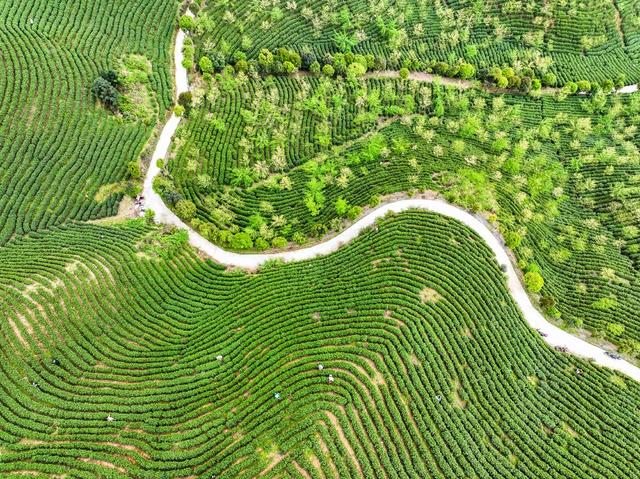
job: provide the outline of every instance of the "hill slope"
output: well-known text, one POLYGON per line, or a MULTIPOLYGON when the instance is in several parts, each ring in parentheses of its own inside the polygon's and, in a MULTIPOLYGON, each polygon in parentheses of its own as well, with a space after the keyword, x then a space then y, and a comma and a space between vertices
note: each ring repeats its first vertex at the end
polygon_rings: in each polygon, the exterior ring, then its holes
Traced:
POLYGON ((0 170, 0 244, 15 235, 45 228, 73 219, 86 220, 114 214, 122 194, 95 199, 101 186, 112 185, 126 178, 128 163, 138 159, 157 121, 171 104, 170 54, 177 10, 174 0, 136 0, 125 2, 106 0, 37 0, 33 1, 10 0, 0 3, 0 94, 3 100, 0 106, 0 170), (101 71, 115 68, 119 60, 130 54, 143 55, 150 63, 152 70, 148 85, 159 117, 148 124, 137 121, 122 121, 98 105, 91 92, 92 83, 101 71))
POLYGON ((181 233, 163 235, 135 221, 119 227, 80 225, 12 242, 0 250, 0 287, 3 311, 0 411, 4 423, 0 435, 3 474, 29 470, 41 475, 64 472, 79 477, 327 477, 574 477, 578 478, 633 477, 637 475, 640 386, 610 372, 548 349, 518 314, 490 251, 470 229, 437 215, 413 211, 386 220, 331 256, 303 263, 272 266, 255 275, 227 272, 183 249, 181 233))

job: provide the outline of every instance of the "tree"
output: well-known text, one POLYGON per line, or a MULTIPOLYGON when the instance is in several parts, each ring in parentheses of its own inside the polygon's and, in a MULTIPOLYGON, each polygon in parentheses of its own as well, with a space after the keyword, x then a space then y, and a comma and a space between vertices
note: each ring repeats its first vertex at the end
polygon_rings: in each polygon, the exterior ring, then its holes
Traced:
POLYGON ((261 50, 258 56, 258 64, 263 72, 270 72, 272 69, 274 58, 272 52, 267 49, 261 49, 261 50))
POLYGON ((194 18, 190 16, 185 14, 186 15, 182 15, 179 21, 179 25, 181 29, 190 32, 194 31, 194 30, 196 26, 196 22, 194 18))
POLYGON ((196 211, 196 207, 194 203, 190 200, 182 199, 177 202, 175 206, 176 212, 178 216, 187 221, 192 219, 195 215, 196 211))
POLYGON ((512 250, 513 250, 519 247, 522 241, 522 237, 518 232, 512 231, 510 231, 506 233, 505 238, 506 243, 508 247, 512 250))
POLYGON ((119 99, 119 94, 116 88, 108 81, 104 78, 100 76, 94 82, 92 86, 92 92, 97 99, 105 106, 111 110, 116 112, 119 99))
POLYGON ((260 237, 255 240, 255 245, 254 243, 255 248, 261 251, 265 250, 269 247, 269 243, 263 238, 260 237))
POLYGON ((542 84, 545 86, 555 86, 557 82, 557 78, 555 74, 550 72, 547 73, 542 76, 542 84))
POLYGON ((100 73, 100 77, 101 77, 108 81, 114 88, 119 89, 122 87, 122 80, 116 71, 112 70, 111 68, 100 73))
POLYGON ((231 247, 234 249, 240 250, 245 249, 249 249, 253 247, 253 242, 251 237, 248 233, 244 232, 240 232, 235 234, 231 237, 229 242, 231 247))
POLYGON ((540 305, 543 309, 547 311, 555 307, 556 303, 556 301, 554 297, 550 295, 546 295, 541 297, 540 301, 540 305))
POLYGON ((578 91, 587 93, 591 91, 591 85, 589 81, 585 80, 581 80, 575 83, 578 91))
POLYGON ((608 80, 603 80, 601 83, 601 87, 604 92, 607 93, 611 92, 614 88, 614 83, 612 80, 606 79, 608 80))
POLYGON ((323 66, 322 71, 323 74, 328 77, 333 77, 335 73, 335 71, 332 65, 327 64, 323 66))
POLYGON ((365 66, 357 62, 355 62, 350 64, 347 70, 347 79, 354 80, 363 76, 364 76, 367 70, 366 66, 365 66))
POLYGON ((408 79, 410 73, 408 69, 409 68, 403 67, 405 68, 401 68, 399 72, 399 75, 401 79, 408 79))
POLYGON ((192 108, 192 93, 190 92, 184 92, 179 95, 178 100, 178 105, 183 107, 185 112, 186 116, 188 116, 192 108))
POLYGON ((281 236, 278 236, 273 238, 271 243, 274 248, 284 248, 286 247, 288 243, 287 239, 281 236))
POLYGON ((249 63, 245 60, 242 59, 237 61, 234 66, 236 72, 247 72, 249 69, 249 63))
POLYGON ((205 191, 209 189, 213 183, 212 179, 209 175, 205 174, 201 174, 196 177, 196 181, 195 183, 197 188, 202 191, 205 191))
POLYGON ((285 61, 282 63, 283 71, 288 74, 292 74, 296 72, 297 70, 296 66, 292 62, 288 61, 285 61))
POLYGON ((199 65, 200 69, 203 73, 212 73, 214 70, 213 61, 206 56, 202 56, 199 61, 199 65))
POLYGON ((316 55, 312 52, 307 51, 302 53, 301 58, 301 68, 306 70, 310 70, 313 63, 317 63, 317 59, 316 55))
POLYGON ((128 163, 127 167, 127 171, 129 178, 135 179, 139 179, 141 176, 141 171, 140 162, 136 160, 133 160, 128 163))
POLYGON ((525 285, 527 289, 531 292, 536 293, 540 291, 544 285, 544 281, 541 275, 537 272, 533 271, 528 271, 524 276, 525 285))
POLYGON ((321 70, 321 67, 319 62, 318 61, 314 61, 309 67, 309 71, 314 74, 319 74, 321 70))
POLYGON ((240 186, 249 187, 253 183, 254 179, 253 173, 251 169, 246 167, 241 167, 239 168, 234 168, 232 171, 232 175, 231 184, 235 186, 240 186))
POLYGON ((574 94, 578 91, 578 87, 576 83, 571 81, 568 81, 563 88, 563 92, 567 93, 568 94, 574 94))
POLYGON ((345 216, 349 208, 349 204, 346 200, 342 198, 338 198, 335 203, 336 213, 340 216, 345 216))
POLYGON ((465 79, 470 79, 474 77, 476 72, 475 67, 472 65, 468 63, 462 63, 459 68, 459 74, 460 78, 465 79))

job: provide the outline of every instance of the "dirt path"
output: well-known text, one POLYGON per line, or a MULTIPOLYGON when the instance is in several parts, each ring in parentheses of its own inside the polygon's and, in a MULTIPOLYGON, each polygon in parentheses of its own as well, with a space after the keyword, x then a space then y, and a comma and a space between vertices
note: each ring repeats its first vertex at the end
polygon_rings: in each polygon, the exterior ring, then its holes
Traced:
POLYGON ((622 17, 619 9, 616 0, 612 0, 612 5, 614 10, 616 29, 620 37, 624 47, 627 48, 627 43, 622 26, 622 17))

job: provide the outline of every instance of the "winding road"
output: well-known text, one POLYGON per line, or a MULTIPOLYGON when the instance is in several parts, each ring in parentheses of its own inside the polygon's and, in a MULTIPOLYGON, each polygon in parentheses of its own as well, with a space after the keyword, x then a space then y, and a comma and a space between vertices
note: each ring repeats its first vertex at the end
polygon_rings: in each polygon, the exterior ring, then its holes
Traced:
MULTIPOLYGON (((269 254, 241 254, 227 251, 211 243, 179 219, 164 203, 162 199, 152 188, 153 180, 160 171, 156 160, 166 158, 173 137, 181 119, 173 114, 162 130, 144 181, 143 194, 145 198, 145 208, 154 210, 156 223, 173 225, 188 230, 190 244, 221 264, 249 269, 253 269, 270 260, 279 259, 286 261, 300 261, 332 253, 359 235, 362 230, 374 224, 375 220, 391 212, 397 213, 411 209, 422 209, 456 219, 475 231, 487 244, 495 254, 498 262, 506 267, 507 287, 529 325, 544 334, 543 338, 550 346, 565 347, 568 352, 580 357, 593 360, 598 364, 623 373, 640 382, 640 368, 624 360, 616 360, 606 355, 604 350, 572 335, 547 321, 531 302, 510 259, 502 239, 489 229, 485 223, 467 211, 439 199, 405 199, 386 204, 372 211, 336 236, 322 243, 306 248, 269 254)), ((185 34, 179 29, 176 38, 174 57, 176 72, 176 95, 189 90, 187 71, 182 66, 182 53, 185 34)), ((620 89, 618 93, 631 93, 638 90, 634 85, 620 89)))

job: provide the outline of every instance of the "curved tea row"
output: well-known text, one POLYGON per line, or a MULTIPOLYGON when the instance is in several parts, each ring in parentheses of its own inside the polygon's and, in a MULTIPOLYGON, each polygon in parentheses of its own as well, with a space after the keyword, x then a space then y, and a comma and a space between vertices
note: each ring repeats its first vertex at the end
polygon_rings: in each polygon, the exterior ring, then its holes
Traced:
POLYGON ((499 265, 482 237, 458 221, 437 214, 413 210, 383 220, 331 255, 312 260, 266 267, 258 274, 227 272, 214 262, 201 260, 191 249, 166 250, 175 239, 139 220, 112 227, 81 224, 14 241, 0 249, 0 369, 1 475, 97 477, 245 478, 260 477, 384 477, 579 478, 634 477, 640 474, 638 455, 640 385, 623 376, 547 347, 538 334, 527 326, 506 288, 499 265))

